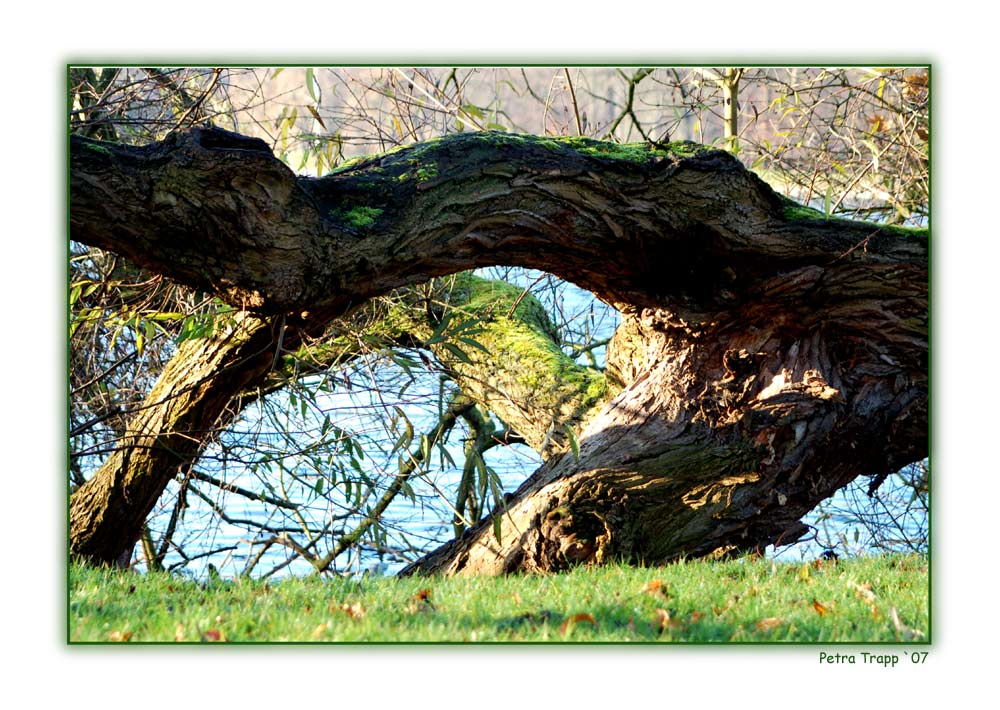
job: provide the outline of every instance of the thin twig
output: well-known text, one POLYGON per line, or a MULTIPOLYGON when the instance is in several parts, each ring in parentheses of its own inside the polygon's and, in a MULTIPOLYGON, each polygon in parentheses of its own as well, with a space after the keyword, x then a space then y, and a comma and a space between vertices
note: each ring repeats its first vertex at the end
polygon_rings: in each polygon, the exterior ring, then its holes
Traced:
POLYGON ((568 86, 571 96, 578 133, 579 136, 583 136, 583 128, 574 88, 568 68, 564 68, 568 86))

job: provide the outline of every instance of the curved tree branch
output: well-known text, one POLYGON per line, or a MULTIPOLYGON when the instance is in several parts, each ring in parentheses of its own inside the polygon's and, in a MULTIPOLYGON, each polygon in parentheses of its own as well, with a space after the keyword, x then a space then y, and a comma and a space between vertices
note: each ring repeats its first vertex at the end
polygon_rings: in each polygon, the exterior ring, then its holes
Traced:
POLYGON ((71 137, 71 237, 104 248, 259 314, 284 314, 294 325, 324 323, 389 290, 478 266, 508 264, 544 269, 588 289, 623 312, 626 320, 609 347, 609 373, 625 387, 580 433, 579 455, 554 455, 517 492, 506 508, 409 570, 422 572, 498 572, 545 569, 618 558, 660 561, 683 555, 724 554, 792 540, 803 533, 800 516, 856 476, 893 470, 927 455, 927 232, 827 219, 780 197, 730 155, 685 143, 654 147, 490 133, 453 135, 350 164, 321 179, 297 178, 271 155, 264 143, 216 129, 195 129, 141 149, 71 137))

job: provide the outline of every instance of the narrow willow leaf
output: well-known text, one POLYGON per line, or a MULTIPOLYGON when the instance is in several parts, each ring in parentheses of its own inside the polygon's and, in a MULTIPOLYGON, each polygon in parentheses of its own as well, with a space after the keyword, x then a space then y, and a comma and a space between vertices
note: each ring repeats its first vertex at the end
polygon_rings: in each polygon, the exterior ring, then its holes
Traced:
POLYGON ((412 425, 408 419, 405 419, 405 428, 403 433, 399 436, 390 452, 390 456, 394 454, 401 449, 408 447, 412 441, 413 437, 413 429, 412 425))
POLYGON ((457 358, 462 362, 466 364, 472 365, 473 363, 469 356, 458 347, 450 343, 444 343, 443 347, 453 354, 457 358))
POLYGON ((580 449, 578 440, 572 428, 568 425, 563 425, 568 437, 575 461, 578 461, 580 456, 580 449))
POLYGON ((465 337, 458 337, 457 340, 470 346, 478 349, 482 351, 487 354, 491 354, 491 351, 486 346, 479 342, 471 338, 465 337))
MULTIPOLYGON (((324 130, 328 130, 322 118, 316 108, 310 105, 306 107, 310 112, 314 118, 320 125, 324 130)), ((320 153, 318 157, 323 157, 320 153)))
POLYGON ((306 68, 306 76, 305 80, 308 91, 313 101, 318 103, 319 99, 315 85, 314 68, 306 68))

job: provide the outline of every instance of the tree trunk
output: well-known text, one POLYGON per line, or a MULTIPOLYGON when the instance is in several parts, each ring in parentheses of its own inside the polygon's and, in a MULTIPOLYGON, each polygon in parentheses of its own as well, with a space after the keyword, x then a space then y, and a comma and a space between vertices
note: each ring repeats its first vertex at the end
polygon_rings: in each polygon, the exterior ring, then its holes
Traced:
POLYGON ((407 569, 407 573, 486 573, 561 569, 574 564, 623 559, 653 563, 678 557, 729 553, 795 540, 805 531, 799 517, 857 475, 890 472, 927 454, 927 233, 831 219, 782 199, 728 154, 686 144, 658 147, 608 144, 578 138, 558 140, 490 133, 451 136, 353 164, 321 179, 295 178, 260 142, 215 129, 196 129, 140 149, 71 138, 71 237, 127 256, 138 263, 262 314, 307 312, 325 322, 374 296, 436 276, 487 264, 515 264, 546 270, 588 289, 626 314, 609 352, 609 375, 626 388, 591 419, 579 437, 580 453, 555 454, 523 484, 502 514, 500 540, 488 520, 407 569))
POLYGON ((183 342, 137 413, 133 414, 123 441, 96 473, 70 497, 70 553, 73 558, 104 564, 119 563, 130 554, 154 505, 179 468, 195 460, 227 409, 236 407, 235 398, 252 382, 262 381, 275 359, 280 329, 275 318, 262 319, 255 316, 242 316, 237 319, 225 335, 183 342))

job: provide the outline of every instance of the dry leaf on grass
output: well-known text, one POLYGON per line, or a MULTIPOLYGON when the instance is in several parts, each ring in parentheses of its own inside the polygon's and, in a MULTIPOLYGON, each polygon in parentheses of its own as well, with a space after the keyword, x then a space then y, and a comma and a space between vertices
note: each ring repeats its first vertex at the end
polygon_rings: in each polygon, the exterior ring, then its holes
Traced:
POLYGON ((876 599, 875 595, 872 591, 872 587, 871 583, 860 584, 852 583, 852 587, 854 588, 856 597, 860 598, 865 602, 870 605, 874 603, 876 599))
POLYGON ((338 610, 344 613, 351 618, 356 620, 363 618, 366 613, 366 610, 360 602, 348 603, 345 602, 338 607, 338 610))
POLYGON ((311 633, 311 638, 316 639, 321 638, 326 632, 327 628, 328 628, 326 623, 320 623, 311 633))
POLYGON ((769 617, 759 620, 755 625, 756 630, 761 631, 768 631, 778 627, 785 622, 782 618, 773 617, 769 617))
POLYGON ((410 613, 427 613, 435 611, 435 607, 431 599, 431 589, 425 588, 419 590, 412 598, 407 608, 410 613))
POLYGON ((226 641, 224 633, 220 630, 214 629, 210 629, 200 635, 200 640, 203 642, 221 642, 226 641))
POLYGON ((592 625, 596 625, 596 620, 590 613, 579 613, 568 618, 559 626, 559 632, 564 635, 573 629, 578 623, 588 623, 592 625))
POLYGON ((664 596, 669 596, 669 585, 659 579, 647 582, 640 590, 640 593, 653 594, 661 594, 664 596))
POLYGON ((681 621, 672 618, 668 610, 660 608, 657 608, 655 612, 654 624, 658 633, 662 633, 665 629, 677 629, 681 627, 681 621))
POLYGON ((891 607, 889 613, 889 618, 894 628, 897 641, 912 641, 921 639, 925 636, 922 631, 906 626, 900 620, 897 611, 895 607, 891 607))

